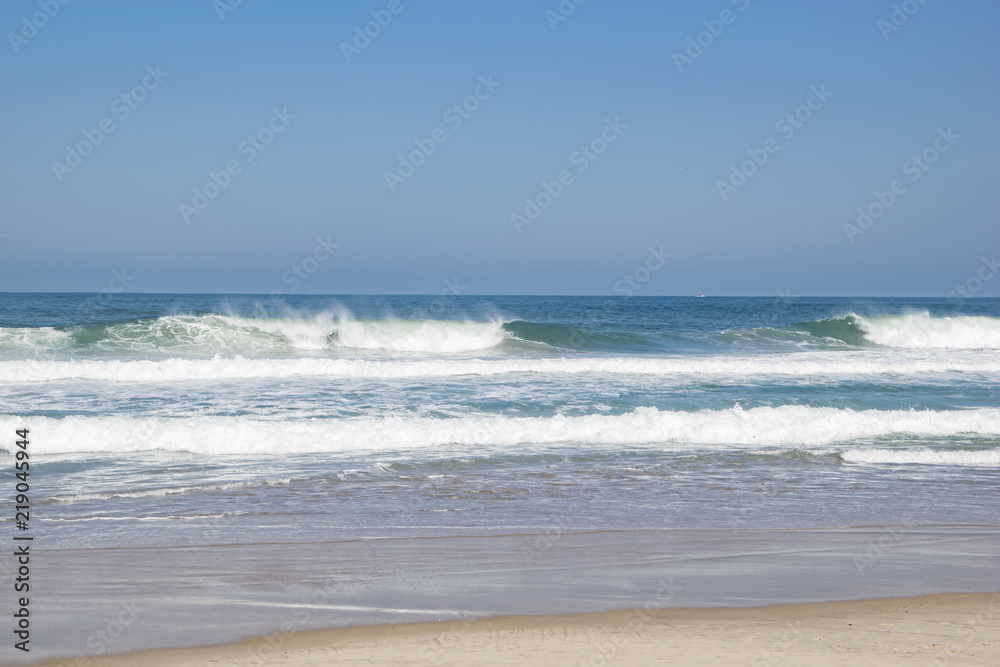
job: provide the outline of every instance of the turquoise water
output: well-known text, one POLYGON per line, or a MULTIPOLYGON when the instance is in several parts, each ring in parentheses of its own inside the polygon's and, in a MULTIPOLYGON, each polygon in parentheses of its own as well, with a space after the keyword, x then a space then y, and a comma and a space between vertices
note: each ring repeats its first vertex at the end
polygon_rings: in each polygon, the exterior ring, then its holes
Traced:
POLYGON ((995 525, 1000 490, 1000 300, 771 298, 357 297, 302 296, 4 294, 0 296, 0 435, 11 444, 17 427, 32 430, 33 529, 49 548, 163 546, 415 536, 485 535, 606 529, 737 528, 815 528, 907 524, 995 525))

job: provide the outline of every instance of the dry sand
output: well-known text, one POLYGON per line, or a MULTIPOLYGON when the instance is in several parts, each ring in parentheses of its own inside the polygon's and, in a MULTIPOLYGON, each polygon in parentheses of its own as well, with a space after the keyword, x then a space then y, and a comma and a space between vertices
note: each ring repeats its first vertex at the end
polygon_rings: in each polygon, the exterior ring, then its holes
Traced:
MULTIPOLYGON (((472 620, 343 628, 258 637, 240 643, 181 649, 159 650, 115 656, 91 657, 80 664, 90 667, 182 667, 236 665, 445 665, 750 665, 754 667, 769 665, 1000 665, 1000 593, 990 594, 953 594, 841 602, 778 605, 754 608, 666 609, 546 616, 511 616, 472 620)), ((61 659, 45 665, 72 665, 73 659, 61 659)))

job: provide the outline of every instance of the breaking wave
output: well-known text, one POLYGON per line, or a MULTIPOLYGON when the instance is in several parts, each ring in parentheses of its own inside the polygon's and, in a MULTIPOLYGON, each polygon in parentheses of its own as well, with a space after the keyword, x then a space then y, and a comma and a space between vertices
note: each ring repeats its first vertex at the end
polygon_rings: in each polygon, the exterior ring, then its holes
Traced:
POLYGON ((901 315, 875 315, 863 316, 852 313, 844 317, 797 323, 795 327, 808 332, 812 336, 836 339, 855 346, 867 346, 874 345, 897 348, 907 348, 1000 349, 1000 318, 981 316, 932 316, 927 312, 917 312, 901 315))
POLYGON ((685 445, 776 447, 817 447, 889 437, 984 437, 992 439, 1000 436, 1000 408, 944 411, 858 410, 787 405, 783 406, 692 411, 662 411, 648 406, 620 415, 529 417, 475 416, 447 418, 407 417, 364 417, 336 419, 267 420, 236 417, 147 418, 109 417, 0 417, 0 429, 7 433, 30 424, 36 451, 42 455, 75 452, 126 452, 155 450, 184 451, 207 454, 273 454, 422 449, 454 445, 516 447, 536 445, 685 445))
POLYGON ((484 322, 388 319, 364 320, 341 314, 325 314, 307 318, 252 318, 216 314, 210 315, 172 315, 110 324, 77 326, 62 330, 51 328, 0 328, 0 349, 38 355, 53 351, 127 353, 153 355, 190 355, 209 356, 220 354, 261 356, 294 354, 299 351, 316 351, 346 349, 444 353, 486 350, 503 342, 507 336, 501 321, 484 322))

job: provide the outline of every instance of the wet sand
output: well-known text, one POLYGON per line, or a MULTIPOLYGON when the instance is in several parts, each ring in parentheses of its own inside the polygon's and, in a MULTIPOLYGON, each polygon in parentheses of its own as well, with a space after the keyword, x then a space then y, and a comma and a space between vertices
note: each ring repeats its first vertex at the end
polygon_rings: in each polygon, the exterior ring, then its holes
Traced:
MULTIPOLYGON (((977 613, 1000 586, 1000 528, 985 526, 905 526, 814 530, 638 531, 365 540, 307 543, 240 544, 151 548, 42 550, 33 559, 32 653, 2 656, 5 664, 101 665, 108 655, 157 649, 156 656, 200 656, 184 647, 228 644, 257 636, 281 636, 280 654, 295 645, 322 664, 332 654, 363 664, 484 664, 550 660, 550 664, 601 664, 601 651, 630 657, 633 651, 700 650, 707 661, 718 655, 756 656, 773 645, 780 648, 787 621, 804 613, 802 634, 794 643, 797 651, 827 650, 836 645, 880 655, 890 637, 901 655, 933 654, 951 643, 973 651, 958 633, 961 616, 977 613), (876 620, 871 608, 850 600, 906 598, 941 594, 985 594, 987 598, 956 595, 925 614, 928 597, 902 611, 898 620, 876 620), (418 654, 452 627, 461 641, 418 660, 418 654), (381 646, 399 646, 401 653, 382 652, 381 646), (920 621, 919 627, 899 623, 909 617, 920 621), (937 613, 948 615, 950 625, 941 625, 937 613)), ((235 664, 255 664, 242 647, 242 658, 211 658, 235 664)), ((606 664, 644 662, 644 657, 615 658, 606 664)))
MULTIPOLYGON (((482 619, 318 630, 258 637, 234 644, 152 651, 88 659, 89 667, 185 667, 229 665, 382 665, 657 665, 661 664, 706 665, 748 664, 754 667, 769 665, 1000 665, 1000 593, 992 594, 952 594, 856 601, 779 605, 754 608, 661 609, 546 616, 510 616, 482 619)), ((73 664, 63 659, 46 665, 73 664)))

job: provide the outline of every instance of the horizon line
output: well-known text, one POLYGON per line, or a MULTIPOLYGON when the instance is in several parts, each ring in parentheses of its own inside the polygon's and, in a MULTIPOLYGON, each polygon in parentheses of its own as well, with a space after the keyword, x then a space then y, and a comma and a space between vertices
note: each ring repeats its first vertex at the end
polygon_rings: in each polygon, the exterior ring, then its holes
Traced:
MULTIPOLYGON (((190 291, 168 292, 112 292, 108 290, 86 291, 40 291, 0 291, 0 295, 84 295, 107 294, 114 296, 254 296, 268 298, 301 297, 334 297, 393 296, 443 298, 533 297, 546 298, 598 298, 626 300, 640 298, 648 299, 657 298, 764 298, 794 299, 803 298, 826 299, 864 298, 887 299, 946 299, 955 300, 955 296, 939 295, 836 295, 788 294, 763 295, 729 294, 706 295, 682 294, 650 295, 592 294, 534 294, 512 293, 469 294, 411 293, 302 293, 274 294, 258 292, 200 292, 190 291)), ((1000 299, 1000 296, 971 295, 962 299, 1000 299)))

